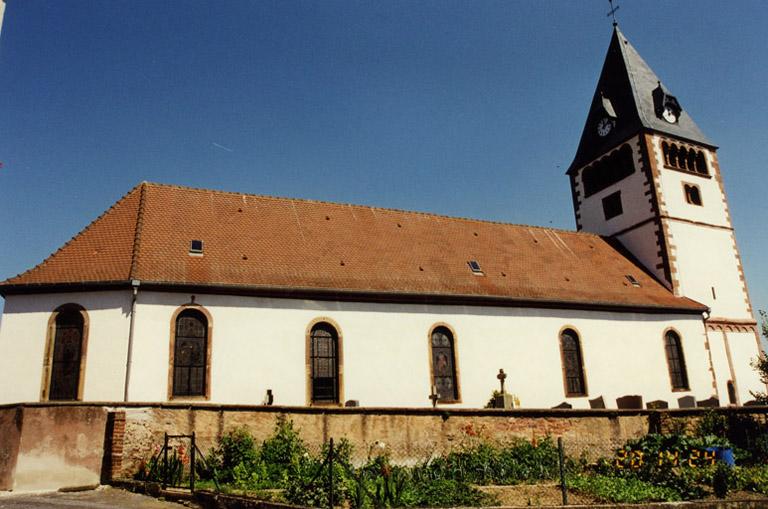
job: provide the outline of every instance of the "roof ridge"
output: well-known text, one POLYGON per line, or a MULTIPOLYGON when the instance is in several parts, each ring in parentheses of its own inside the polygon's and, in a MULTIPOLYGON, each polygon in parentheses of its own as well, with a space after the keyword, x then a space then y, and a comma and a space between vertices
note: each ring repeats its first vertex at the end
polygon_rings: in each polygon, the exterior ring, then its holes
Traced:
POLYGON ((174 184, 168 184, 153 182, 141 182, 150 186, 196 191, 210 192, 227 195, 243 196, 247 196, 279 201, 289 201, 355 207, 363 209, 369 209, 392 212, 397 212, 420 215, 438 218, 459 220, 479 223, 530 228, 574 235, 600 237, 600 235, 595 233, 534 225, 507 222, 458 216, 454 216, 429 212, 408 210, 388 207, 384 207, 337 202, 305 198, 300 198, 228 191, 205 188, 186 186, 174 184))
POLYGON ((136 224, 134 230, 134 240, 132 248, 131 263, 129 274, 129 280, 136 279, 136 273, 138 266, 138 256, 140 245, 141 235, 143 227, 143 220, 145 205, 146 189, 149 182, 143 181, 136 187, 140 187, 140 191, 139 202, 137 210, 136 224))
POLYGON ((101 214, 93 220, 61 246, 50 254, 41 262, 29 269, 14 276, 6 278, 2 283, 21 277, 43 267, 54 257, 77 239, 83 235, 97 223, 119 205, 123 203, 136 189, 147 183, 142 181, 142 183, 133 187, 101 214))

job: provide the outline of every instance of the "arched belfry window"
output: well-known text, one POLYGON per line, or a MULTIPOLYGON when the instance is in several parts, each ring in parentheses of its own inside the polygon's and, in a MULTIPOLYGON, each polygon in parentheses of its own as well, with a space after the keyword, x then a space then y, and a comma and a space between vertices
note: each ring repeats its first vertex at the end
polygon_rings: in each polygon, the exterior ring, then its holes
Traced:
POLYGON ((85 311, 77 305, 66 305, 56 310, 54 314, 51 333, 52 337, 49 341, 49 355, 47 356, 49 379, 47 395, 47 400, 57 400, 62 401, 82 399, 82 386, 84 371, 86 328, 85 311))
POLYGON ((431 349, 433 384, 436 391, 439 396, 438 402, 455 402, 459 400, 459 395, 456 371, 455 347, 453 334, 446 326, 438 326, 433 329, 430 338, 431 349))
POLYGON ((209 339, 209 322, 207 317, 202 311, 192 308, 187 308, 176 315, 172 368, 172 397, 208 396, 208 365, 209 339))
POLYGON ((674 331, 670 330, 665 333, 665 349, 672 389, 675 390, 689 390, 687 374, 680 336, 674 331))
POLYGON ((326 322, 318 322, 312 328, 310 334, 310 361, 311 403, 340 403, 339 390, 339 336, 336 328, 326 322))
POLYGON ((584 373, 582 353, 578 334, 571 328, 563 330, 560 334, 560 343, 562 359, 565 390, 566 396, 586 396, 587 394, 584 373))

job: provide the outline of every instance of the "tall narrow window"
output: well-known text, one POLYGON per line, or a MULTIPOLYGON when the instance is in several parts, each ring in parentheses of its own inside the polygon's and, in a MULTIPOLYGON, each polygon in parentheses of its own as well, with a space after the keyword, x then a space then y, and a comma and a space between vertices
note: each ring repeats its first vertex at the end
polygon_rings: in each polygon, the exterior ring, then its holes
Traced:
POLYGON ((206 396, 208 344, 208 321, 206 317, 201 311, 194 309, 187 309, 178 314, 176 321, 174 350, 172 395, 176 397, 197 396, 206 396))
POLYGON ((70 307, 60 310, 55 319, 55 332, 51 365, 50 386, 48 400, 78 400, 81 372, 81 363, 83 355, 83 343, 84 321, 82 313, 79 309, 70 307))
POLYGON ((573 329, 565 329, 560 336, 560 341, 564 376, 566 396, 583 396, 587 395, 584 375, 583 362, 580 343, 578 335, 573 329))
POLYGON ((731 404, 736 406, 737 402, 735 386, 732 380, 727 381, 727 391, 730 405, 731 404))
POLYGON ((313 403, 339 403, 338 335, 336 329, 328 323, 322 322, 313 326, 310 336, 311 391, 311 398, 313 403))
POLYGON ((671 382, 673 390, 688 390, 689 388, 685 362, 680 337, 675 331, 668 331, 665 336, 665 348, 671 382))
POLYGON ((440 326, 433 329, 431 336, 431 343, 433 384, 439 396, 438 401, 443 402, 451 402, 458 401, 459 397, 456 377, 455 360, 454 340, 453 335, 447 327, 440 326))

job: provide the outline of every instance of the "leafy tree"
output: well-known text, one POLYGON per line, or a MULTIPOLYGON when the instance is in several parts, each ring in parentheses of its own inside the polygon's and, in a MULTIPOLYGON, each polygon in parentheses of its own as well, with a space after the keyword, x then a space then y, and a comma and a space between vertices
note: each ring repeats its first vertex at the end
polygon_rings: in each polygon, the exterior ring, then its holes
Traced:
MULTIPOLYGON (((753 363, 754 368, 758 371, 762 383, 768 385, 768 356, 763 352, 753 363)), ((768 341, 768 313, 763 310, 759 311, 763 337, 768 341)), ((768 404, 768 393, 762 392, 750 392, 755 399, 755 400, 763 404, 768 404)))

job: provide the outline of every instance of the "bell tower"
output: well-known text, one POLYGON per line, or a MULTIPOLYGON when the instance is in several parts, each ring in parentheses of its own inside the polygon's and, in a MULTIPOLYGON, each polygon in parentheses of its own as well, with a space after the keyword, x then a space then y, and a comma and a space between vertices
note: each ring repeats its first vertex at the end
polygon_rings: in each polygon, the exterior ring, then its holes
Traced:
MULTIPOLYGON (((701 131, 678 99, 660 80, 615 24, 612 37, 574 160, 568 170, 572 191, 577 229, 600 234, 618 242, 646 269, 678 296, 687 297, 707 305, 712 310, 705 318, 708 334, 722 333, 724 353, 731 379, 717 381, 721 402, 726 403, 726 384, 729 393, 737 378, 734 365, 745 366, 760 352, 759 339, 735 238, 717 156, 717 148, 701 131), (728 331, 740 334, 738 346, 734 336, 729 343, 728 331), (751 338, 746 346, 742 333, 751 338)), ((750 399, 748 391, 744 390, 729 399, 750 399)))

